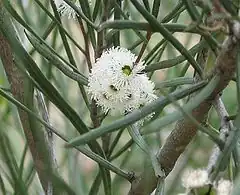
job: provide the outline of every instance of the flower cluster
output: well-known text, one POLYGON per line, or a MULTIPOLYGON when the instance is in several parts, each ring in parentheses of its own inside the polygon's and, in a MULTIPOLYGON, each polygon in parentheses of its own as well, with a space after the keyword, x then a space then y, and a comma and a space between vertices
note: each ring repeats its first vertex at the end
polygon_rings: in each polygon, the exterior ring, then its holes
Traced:
POLYGON ((135 63, 137 58, 133 53, 126 49, 118 47, 106 50, 93 66, 89 78, 89 86, 88 91, 91 95, 91 98, 96 101, 97 105, 101 106, 104 112, 109 112, 109 114, 113 116, 122 115, 126 114, 147 104, 156 99, 158 97, 154 93, 154 83, 149 80, 147 76, 143 71, 145 67, 142 61, 135 63))
POLYGON ((233 183, 228 180, 220 179, 214 186, 216 190, 217 194, 218 195, 231 195, 233 190, 233 183))
POLYGON ((208 172, 206 170, 202 169, 187 169, 184 173, 182 177, 182 184, 186 189, 191 188, 196 188, 201 187, 210 183, 208 177, 208 172))
POLYGON ((184 173, 182 179, 182 185, 186 188, 186 192, 177 195, 188 195, 192 188, 193 189, 200 188, 210 184, 212 184, 214 189, 215 189, 216 193, 216 195, 231 195, 233 187, 232 181, 221 179, 217 182, 211 183, 209 179, 209 176, 207 171, 203 169, 187 169, 184 173))
MULTIPOLYGON (((64 1, 62 0, 55 0, 56 5, 59 13, 61 16, 65 16, 69 18, 67 19, 76 19, 77 15, 78 15, 74 9, 64 1)), ((77 0, 70 0, 79 8, 80 8, 79 1, 77 0)))

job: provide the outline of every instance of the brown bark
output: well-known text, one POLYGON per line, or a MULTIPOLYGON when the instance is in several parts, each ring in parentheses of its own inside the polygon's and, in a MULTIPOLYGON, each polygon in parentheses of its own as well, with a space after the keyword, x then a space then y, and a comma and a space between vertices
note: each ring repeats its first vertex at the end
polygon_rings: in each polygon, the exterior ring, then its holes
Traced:
MULTIPOLYGON (((0 31, 0 58, 4 67, 6 75, 8 79, 13 97, 26 106, 26 102, 24 94, 24 76, 21 72, 16 66, 14 62, 14 55, 9 44, 0 31)), ((43 153, 44 149, 39 150, 39 148, 44 148, 43 143, 41 137, 37 138, 35 134, 35 137, 31 129, 30 120, 31 120, 29 116, 26 112, 19 108, 18 107, 18 111, 20 119, 26 138, 28 144, 33 158, 34 164, 36 168, 40 181, 45 191, 47 191, 48 181, 46 174, 46 167, 45 165, 46 153, 43 153)), ((2 4, 0 0, 0 9, 2 9, 2 4)))
MULTIPOLYGON (((192 112, 192 116, 196 118, 201 124, 206 118, 214 100, 222 90, 224 90, 233 76, 235 71, 236 66, 237 46, 240 40, 236 37, 240 37, 239 33, 239 29, 232 29, 233 34, 229 36, 227 40, 223 44, 222 48, 216 60, 214 69, 208 77, 210 79, 215 75, 219 75, 220 80, 214 91, 210 94, 208 98, 204 101, 196 108, 192 112)), ((158 155, 159 161, 167 176, 171 172, 177 160, 182 153, 197 133, 197 126, 188 119, 184 117, 184 119, 177 121, 176 125, 174 129, 168 137, 158 155)), ((147 170, 146 170, 133 182, 130 190, 128 195, 149 195, 156 187, 158 179, 154 174, 153 170, 149 166, 148 170, 148 174, 146 174, 147 170)))

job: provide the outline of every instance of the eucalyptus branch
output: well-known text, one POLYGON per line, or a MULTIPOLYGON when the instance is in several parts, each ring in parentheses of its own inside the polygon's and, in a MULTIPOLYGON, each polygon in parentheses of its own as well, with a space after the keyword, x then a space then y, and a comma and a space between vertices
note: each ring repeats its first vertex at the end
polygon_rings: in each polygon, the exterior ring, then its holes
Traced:
MULTIPOLYGON (((46 193, 48 190, 48 184, 49 180, 46 176, 46 171, 47 163, 46 158, 47 154, 42 151, 41 147, 47 149, 47 148, 39 137, 36 137, 37 134, 34 134, 30 122, 30 117, 27 112, 23 111, 22 109, 18 109, 18 111, 23 129, 29 146, 38 175, 43 188, 46 193)), ((24 87, 26 87, 26 80, 24 76, 21 72, 17 67, 14 62, 15 58, 14 54, 8 42, 0 31, 0 55, 2 62, 5 71, 10 84, 12 94, 17 100, 26 105, 26 99, 24 87)), ((3 5, 2 1, 0 1, 0 13, 6 15, 7 13, 3 5)))
MULTIPOLYGON (((210 109, 212 105, 214 100, 223 89, 227 86, 229 82, 232 78, 235 72, 236 67, 237 47, 239 42, 240 32, 240 22, 234 21, 230 26, 231 32, 232 32, 224 43, 215 63, 215 67, 212 71, 208 76, 209 79, 214 75, 218 75, 220 79, 217 85, 213 91, 206 100, 205 100, 196 108, 192 112, 192 116, 198 120, 199 123, 204 122, 210 109)), ((167 175, 171 172, 178 158, 182 153, 197 133, 197 126, 190 120, 183 118, 177 122, 175 128, 168 137, 160 151, 158 155, 159 160, 162 167, 167 175)), ((145 171, 133 182, 130 190, 129 195, 147 195, 151 193, 156 187, 158 178, 154 176, 153 170, 148 170, 147 176, 145 171), (148 180, 147 187, 146 189, 146 183, 148 180)))

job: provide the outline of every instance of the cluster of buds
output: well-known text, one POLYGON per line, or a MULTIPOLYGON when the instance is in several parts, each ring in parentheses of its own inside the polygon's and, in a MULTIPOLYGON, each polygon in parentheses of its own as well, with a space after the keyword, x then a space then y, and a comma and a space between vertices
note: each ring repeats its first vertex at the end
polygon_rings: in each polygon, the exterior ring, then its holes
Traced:
MULTIPOLYGON (((66 17, 65 16, 69 19, 76 19, 77 17, 77 12, 68 4, 64 1, 62 0, 55 0, 56 5, 59 13, 62 17, 66 17)), ((78 8, 80 8, 79 1, 77 0, 69 0, 78 8)))
POLYGON ((186 192, 177 195, 188 195, 192 189, 199 189, 209 185, 212 185, 215 191, 216 191, 216 195, 230 195, 232 194, 233 186, 232 182, 228 180, 220 179, 219 181, 215 182, 212 183, 209 179, 209 176, 207 170, 203 169, 187 169, 184 173, 182 177, 182 185, 186 188, 186 192))

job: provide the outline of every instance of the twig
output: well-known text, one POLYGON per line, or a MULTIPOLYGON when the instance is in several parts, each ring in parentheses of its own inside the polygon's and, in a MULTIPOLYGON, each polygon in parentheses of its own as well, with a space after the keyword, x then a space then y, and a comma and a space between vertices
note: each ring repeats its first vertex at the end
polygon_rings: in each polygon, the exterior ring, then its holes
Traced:
POLYGON ((84 40, 85 48, 85 54, 86 60, 88 67, 90 73, 92 68, 92 67, 90 55, 90 50, 89 45, 88 36, 85 30, 82 19, 79 17, 78 16, 78 21, 80 29, 81 29, 84 40))
POLYGON ((140 51, 135 63, 138 63, 143 55, 145 50, 146 50, 147 46, 148 43, 151 37, 152 33, 151 31, 147 31, 147 33, 146 38, 147 42, 143 42, 143 44, 140 51))
MULTIPOLYGON (((230 130, 233 126, 232 122, 231 121, 227 121, 228 113, 223 102, 222 101, 220 97, 218 98, 217 98, 213 105, 214 105, 215 109, 216 110, 221 121, 220 134, 219 136, 221 140, 225 141, 227 138, 230 130)), ((215 145, 212 152, 211 156, 210 156, 207 168, 209 174, 214 170, 216 163, 221 152, 221 151, 218 146, 215 145)))
MULTIPOLYGON (((45 136, 45 140, 48 145, 50 155, 51 169, 55 172, 57 172, 57 165, 56 154, 54 140, 53 134, 51 130, 47 127, 45 126, 46 131, 45 136)), ((38 89, 37 91, 37 95, 36 95, 38 102, 39 109, 40 109, 42 113, 42 117, 44 121, 48 123, 50 125, 49 115, 48 112, 43 95, 38 89)), ((48 186, 47 195, 52 195, 53 193, 53 186, 51 181, 48 181, 48 186)))

